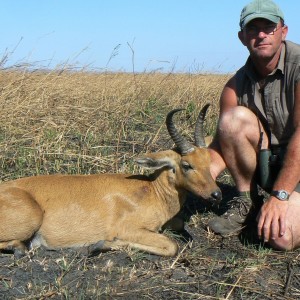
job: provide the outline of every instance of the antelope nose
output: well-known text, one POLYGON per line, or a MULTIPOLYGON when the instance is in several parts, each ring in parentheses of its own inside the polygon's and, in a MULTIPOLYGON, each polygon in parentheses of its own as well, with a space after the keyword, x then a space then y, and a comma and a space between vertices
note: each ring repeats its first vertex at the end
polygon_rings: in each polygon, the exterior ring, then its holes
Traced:
POLYGON ((218 202, 220 202, 222 199, 222 194, 220 190, 218 190, 214 191, 211 195, 211 197, 217 201, 218 202))

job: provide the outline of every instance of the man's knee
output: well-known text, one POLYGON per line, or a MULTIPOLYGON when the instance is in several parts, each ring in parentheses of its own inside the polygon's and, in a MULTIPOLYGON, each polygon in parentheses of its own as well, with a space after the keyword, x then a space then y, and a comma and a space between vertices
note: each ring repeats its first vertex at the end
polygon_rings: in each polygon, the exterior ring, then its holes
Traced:
POLYGON ((225 131, 229 130, 227 129, 240 131, 242 127, 239 126, 251 125, 249 124, 258 126, 257 125, 257 118, 255 114, 252 111, 245 107, 241 106, 236 106, 223 113, 220 119, 218 124, 220 132, 221 131, 225 131))
POLYGON ((259 137, 259 132, 262 127, 259 122, 257 117, 252 111, 245 107, 241 106, 236 106, 223 113, 219 121, 218 126, 218 138, 222 140, 228 140, 228 138, 232 138, 236 140, 240 137, 247 137, 248 140, 257 140, 259 137))
POLYGON ((290 251, 295 249, 299 247, 296 242, 294 237, 293 236, 292 232, 288 231, 286 234, 281 237, 274 240, 270 240, 269 243, 271 247, 277 250, 286 251, 290 251))

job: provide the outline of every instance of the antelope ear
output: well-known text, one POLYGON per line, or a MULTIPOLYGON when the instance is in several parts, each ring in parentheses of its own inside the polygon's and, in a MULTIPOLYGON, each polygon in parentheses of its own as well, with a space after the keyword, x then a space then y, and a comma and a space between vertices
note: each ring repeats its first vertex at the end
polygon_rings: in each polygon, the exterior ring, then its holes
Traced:
POLYGON ((174 161, 170 158, 166 157, 160 158, 154 158, 143 156, 145 157, 140 157, 136 159, 135 158, 135 163, 136 163, 141 167, 143 167, 149 169, 155 170, 163 168, 163 167, 174 168, 174 161))

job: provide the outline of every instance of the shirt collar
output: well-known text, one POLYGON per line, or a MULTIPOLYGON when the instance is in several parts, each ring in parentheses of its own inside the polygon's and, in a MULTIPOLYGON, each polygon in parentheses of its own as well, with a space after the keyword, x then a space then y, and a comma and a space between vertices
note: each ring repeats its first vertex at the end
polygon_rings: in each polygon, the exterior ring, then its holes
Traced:
POLYGON ((281 74, 284 74, 285 58, 286 49, 286 45, 285 42, 283 42, 281 51, 280 58, 278 63, 277 70, 279 70, 283 73, 281 74))

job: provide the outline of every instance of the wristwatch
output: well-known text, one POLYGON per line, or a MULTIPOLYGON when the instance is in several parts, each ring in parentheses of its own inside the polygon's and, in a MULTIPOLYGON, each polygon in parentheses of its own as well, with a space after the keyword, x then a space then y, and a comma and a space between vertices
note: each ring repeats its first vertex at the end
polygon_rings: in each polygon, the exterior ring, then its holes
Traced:
POLYGON ((289 198, 289 193, 287 191, 283 190, 279 190, 277 191, 273 191, 269 194, 272 196, 274 196, 278 199, 282 201, 287 201, 289 198))

